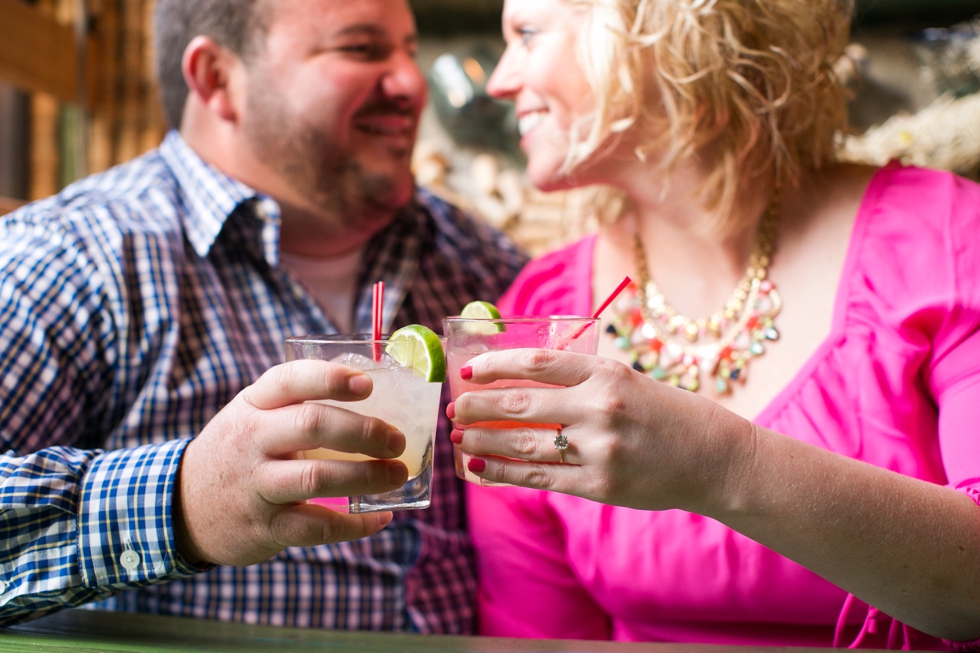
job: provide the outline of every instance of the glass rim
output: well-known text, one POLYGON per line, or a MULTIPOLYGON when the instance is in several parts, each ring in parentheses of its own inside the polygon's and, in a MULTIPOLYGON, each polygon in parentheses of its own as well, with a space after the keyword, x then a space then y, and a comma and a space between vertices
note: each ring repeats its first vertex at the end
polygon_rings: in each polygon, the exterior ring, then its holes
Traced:
POLYGON ((337 334, 315 335, 290 336, 285 339, 285 344, 364 344, 387 343, 391 340, 387 337, 376 339, 370 334, 337 334))
POLYGON ((569 316, 560 315, 556 316, 502 316, 499 318, 466 318, 458 316, 447 317, 443 319, 444 323, 487 322, 526 323, 551 323, 600 322, 602 318, 596 318, 585 316, 569 316))

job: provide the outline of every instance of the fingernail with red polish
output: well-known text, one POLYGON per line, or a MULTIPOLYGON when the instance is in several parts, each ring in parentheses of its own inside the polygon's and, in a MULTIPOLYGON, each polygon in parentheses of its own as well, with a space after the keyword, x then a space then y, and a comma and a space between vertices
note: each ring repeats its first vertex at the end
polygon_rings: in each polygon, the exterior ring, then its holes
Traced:
POLYGON ((451 433, 450 437, 451 441, 455 444, 461 444, 463 440, 464 432, 458 429, 454 429, 451 433))
POLYGON ((483 460, 475 458, 472 458, 468 461, 467 466, 468 470, 474 473, 481 473, 485 471, 486 467, 486 462, 483 460))
POLYGON ((471 365, 464 365, 460 370, 460 376, 462 380, 471 380, 473 376, 473 369, 471 365))
POLYGON ((453 401, 447 405, 446 412, 447 417, 451 420, 455 419, 455 405, 453 401))

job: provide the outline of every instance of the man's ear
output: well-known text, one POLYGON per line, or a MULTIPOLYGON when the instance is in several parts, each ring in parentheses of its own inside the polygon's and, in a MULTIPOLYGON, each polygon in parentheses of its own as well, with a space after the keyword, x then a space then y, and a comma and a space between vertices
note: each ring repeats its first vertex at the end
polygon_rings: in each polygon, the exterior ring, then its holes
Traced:
POLYGON ((231 89, 232 68, 237 60, 235 56, 208 36, 196 36, 188 45, 184 52, 182 63, 183 76, 191 94, 207 107, 217 116, 226 121, 237 122, 238 115, 231 89))

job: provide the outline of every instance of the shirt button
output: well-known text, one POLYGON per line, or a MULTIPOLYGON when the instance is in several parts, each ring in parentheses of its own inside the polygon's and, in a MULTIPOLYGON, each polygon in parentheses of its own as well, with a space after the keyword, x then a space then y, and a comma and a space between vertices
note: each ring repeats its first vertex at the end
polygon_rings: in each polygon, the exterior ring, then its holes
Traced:
POLYGON ((272 222, 275 216, 278 212, 278 205, 272 199, 264 198, 258 204, 258 214, 261 219, 266 222, 272 222))
POLYGON ((0 580, 0 594, 2 594, 7 591, 8 583, 2 580, 0 580))
POLYGON ((141 560, 140 556, 135 551, 127 550, 120 555, 120 564, 126 569, 131 571, 135 570, 140 566, 141 560))

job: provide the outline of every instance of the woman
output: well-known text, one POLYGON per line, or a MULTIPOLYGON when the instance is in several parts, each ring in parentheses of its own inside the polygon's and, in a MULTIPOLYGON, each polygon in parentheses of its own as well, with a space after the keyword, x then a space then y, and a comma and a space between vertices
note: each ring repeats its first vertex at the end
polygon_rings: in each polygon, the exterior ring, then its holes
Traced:
POLYGON ((480 391, 462 395, 448 411, 458 425, 502 419, 563 426, 560 430, 464 428, 452 435, 479 477, 524 488, 470 488, 470 522, 479 557, 481 632, 491 635, 817 646, 846 645, 980 648, 980 446, 975 427, 980 421, 980 188, 952 175, 892 165, 879 170, 834 164, 834 137, 845 128, 845 103, 831 68, 847 41, 850 7, 838 0, 507 0, 503 17, 507 49, 489 85, 495 95, 515 101, 531 182, 545 190, 604 184, 595 206, 612 213, 597 235, 531 264, 500 304, 504 314, 590 314, 625 274, 639 284, 610 308, 611 329, 596 358, 560 352, 502 352, 477 357, 461 374, 480 384, 503 378, 531 379, 564 387, 480 391))

